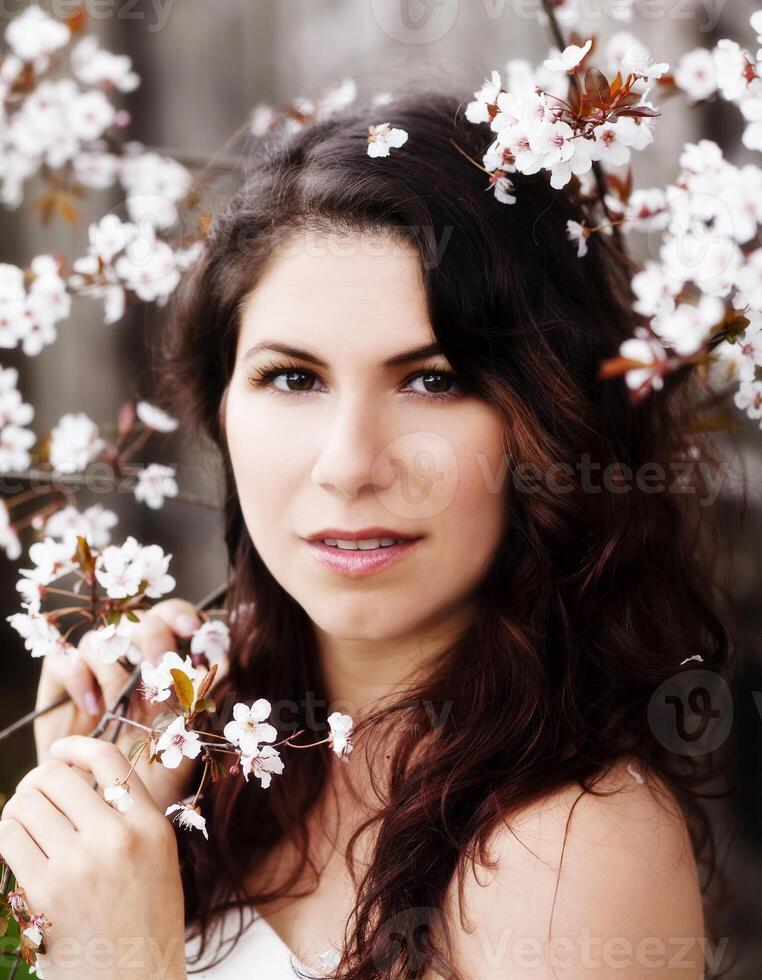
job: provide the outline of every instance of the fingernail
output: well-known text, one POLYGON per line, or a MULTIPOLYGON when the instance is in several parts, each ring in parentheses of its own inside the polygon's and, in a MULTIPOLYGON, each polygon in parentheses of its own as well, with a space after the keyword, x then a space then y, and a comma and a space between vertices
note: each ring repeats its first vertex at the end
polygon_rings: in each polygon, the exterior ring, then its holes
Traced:
POLYGON ((199 625, 197 617, 187 613, 183 613, 178 616, 175 622, 175 625, 177 633, 184 636, 188 636, 195 632, 199 625))
POLYGON ((100 714, 100 708, 98 698, 96 694, 91 690, 87 690, 84 695, 84 702, 86 711, 92 715, 96 715, 100 714))

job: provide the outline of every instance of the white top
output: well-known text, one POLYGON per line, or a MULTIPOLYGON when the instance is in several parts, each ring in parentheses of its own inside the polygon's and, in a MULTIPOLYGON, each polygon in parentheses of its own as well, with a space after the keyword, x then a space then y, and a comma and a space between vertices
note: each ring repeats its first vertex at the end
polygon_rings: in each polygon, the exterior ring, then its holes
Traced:
MULTIPOLYGON (((322 972, 316 972, 302 963, 268 922, 257 910, 249 908, 242 911, 231 909, 214 924, 209 947, 200 961, 195 962, 195 955, 199 947, 199 936, 185 942, 186 960, 193 959, 186 965, 195 972, 189 974, 189 980, 238 980, 246 976, 261 976, 271 980, 294 980, 298 975, 292 968, 292 962, 316 980, 327 975, 322 972), (232 941, 240 927, 242 914, 244 932, 232 951, 228 954, 232 941), (208 969, 207 965, 223 957, 222 961, 208 969), (218 934, 222 923, 222 945, 218 934)), ((339 954, 332 946, 320 953, 319 959, 325 971, 332 969, 339 961, 339 954)))

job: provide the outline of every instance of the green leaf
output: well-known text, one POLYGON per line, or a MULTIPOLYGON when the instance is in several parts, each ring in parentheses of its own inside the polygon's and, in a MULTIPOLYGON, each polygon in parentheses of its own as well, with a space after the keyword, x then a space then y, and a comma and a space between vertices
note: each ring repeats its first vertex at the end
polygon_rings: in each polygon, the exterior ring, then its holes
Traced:
POLYGON ((169 710, 167 710, 160 713, 153 721, 153 726, 158 729, 166 724, 171 724, 178 716, 176 712, 169 710))
POLYGON ((149 741, 149 737, 146 736, 134 742, 129 751, 128 758, 131 763, 136 754, 142 750, 149 741))
POLYGON ((141 619, 132 611, 130 610, 126 612, 127 619, 135 623, 139 623, 141 619))
POLYGON ((230 774, 228 768, 217 759, 213 758, 210 771, 213 782, 217 782, 219 779, 228 777, 230 774))
POLYGON ((194 713, 197 713, 206 711, 210 713, 210 714, 216 712, 216 705, 214 700, 210 698, 202 698, 196 701, 194 708, 194 713))

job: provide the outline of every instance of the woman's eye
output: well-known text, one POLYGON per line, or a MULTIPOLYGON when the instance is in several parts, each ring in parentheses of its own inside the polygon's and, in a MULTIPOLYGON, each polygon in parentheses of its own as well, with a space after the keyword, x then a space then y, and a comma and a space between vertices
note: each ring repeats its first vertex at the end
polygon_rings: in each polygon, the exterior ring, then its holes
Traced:
MULTIPOLYGON (((313 386, 315 381, 319 380, 313 372, 299 368, 272 367, 254 373, 249 379, 252 385, 285 394, 308 394, 316 390, 313 386)), ((445 399, 457 397, 461 393, 459 377, 450 371, 436 371, 423 369, 407 379, 403 391, 411 391, 414 397, 430 401, 436 399, 445 399), (423 387, 418 389, 410 387, 417 382, 423 387)))
POLYGON ((451 372, 443 371, 429 371, 420 372, 411 379, 411 381, 421 381, 424 386, 424 397, 444 398, 453 397, 460 392, 458 390, 458 379, 456 375, 451 372), (456 391, 450 390, 454 384, 456 391))
POLYGON ((307 371, 293 370, 289 370, 273 375, 272 381, 276 378, 281 378, 285 379, 284 383, 286 387, 281 387, 275 386, 277 390, 289 392, 290 391, 300 392, 311 390, 310 385, 315 379, 315 375, 307 371))

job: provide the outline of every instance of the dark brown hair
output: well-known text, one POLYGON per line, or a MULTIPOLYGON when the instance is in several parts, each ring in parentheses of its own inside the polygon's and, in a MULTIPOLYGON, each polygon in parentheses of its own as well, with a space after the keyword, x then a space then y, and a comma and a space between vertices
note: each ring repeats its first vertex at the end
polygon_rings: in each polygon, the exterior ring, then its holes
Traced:
MULTIPOLYGON (((487 176, 460 151, 479 161, 491 138, 488 126, 467 123, 457 97, 419 90, 379 108, 359 105, 261 145, 242 184, 212 219, 203 256, 187 274, 175 300, 161 370, 188 429, 204 433, 220 450, 226 483, 225 534, 230 567, 231 670, 214 693, 218 705, 266 696, 275 706, 314 698, 313 710, 274 719, 281 738, 299 728, 326 733, 327 706, 311 621, 263 564, 244 523, 220 421, 221 402, 233 369, 241 301, 255 287, 282 236, 295 229, 388 230, 412 243, 420 254, 431 326, 454 371, 505 418, 504 450, 512 472, 531 466, 540 477, 529 492, 511 492, 506 534, 478 592, 479 614, 416 691, 382 707, 360 727, 381 750, 387 732, 398 732, 388 785, 378 786, 377 832, 371 864, 360 880, 337 976, 349 980, 422 976, 429 965, 456 977, 433 935, 448 885, 478 850, 482 862, 491 832, 523 807, 567 786, 589 793, 617 761, 633 758, 648 781, 668 786, 686 813, 697 854, 712 840, 697 797, 707 759, 673 751, 648 718, 654 692, 682 670, 681 661, 699 655, 706 671, 725 671, 732 645, 700 527, 710 510, 698 506, 698 494, 655 492, 635 479, 620 493, 616 479, 649 464, 664 466, 704 451, 696 433, 688 434, 698 387, 691 374, 670 377, 662 390, 632 406, 622 379, 599 381, 597 371, 637 324, 628 287, 633 268, 612 238, 595 234, 583 259, 565 236, 567 219, 582 220, 585 208, 575 181, 564 191, 552 190, 545 175, 515 175, 517 204, 501 204, 487 187, 487 176), (381 160, 367 156, 368 125, 387 120, 410 133, 408 143, 381 160), (583 458, 600 474, 610 467, 614 485, 593 493, 578 474, 583 458)), ((274 895, 247 895, 244 879, 270 849, 287 836, 307 856, 305 816, 322 793, 330 763, 329 748, 286 754, 286 771, 265 790, 238 777, 207 783, 200 803, 212 834, 179 833, 188 923, 197 924, 206 944, 213 918, 226 908, 265 904, 294 885, 295 877, 274 895)))

